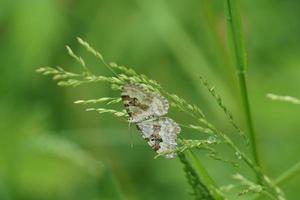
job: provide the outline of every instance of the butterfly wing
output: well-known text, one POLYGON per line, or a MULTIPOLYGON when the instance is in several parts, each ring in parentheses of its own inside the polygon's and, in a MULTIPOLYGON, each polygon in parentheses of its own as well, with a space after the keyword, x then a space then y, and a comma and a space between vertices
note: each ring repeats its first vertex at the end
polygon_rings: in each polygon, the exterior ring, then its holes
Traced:
POLYGON ((132 84, 128 84, 123 86, 121 94, 122 100, 127 112, 130 116, 129 121, 134 123, 149 119, 155 117, 163 116, 164 115, 168 112, 169 104, 167 100, 163 97, 156 93, 149 92, 142 88, 141 86, 132 84))
MULTIPOLYGON (((177 136, 180 132, 180 128, 178 124, 173 120, 167 117, 160 117, 160 118, 143 121, 136 124, 143 137, 152 148, 154 150, 158 153, 162 153, 162 152, 175 150, 177 146, 177 141, 176 143, 177 136)), ((175 153, 171 153, 166 155, 167 158, 173 158, 177 155, 175 153)))

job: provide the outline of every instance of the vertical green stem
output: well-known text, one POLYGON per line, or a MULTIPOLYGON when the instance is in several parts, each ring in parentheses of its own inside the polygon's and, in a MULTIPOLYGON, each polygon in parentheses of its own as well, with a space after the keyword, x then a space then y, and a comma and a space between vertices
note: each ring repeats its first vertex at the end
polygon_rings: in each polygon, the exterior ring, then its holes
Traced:
POLYGON ((236 68, 238 73, 239 84, 240 88, 241 98, 243 104, 244 112, 246 120, 250 141, 252 149, 252 154, 257 165, 260 166, 257 148, 256 137, 253 125, 248 95, 246 79, 246 71, 248 67, 247 55, 244 43, 243 33, 241 23, 241 19, 239 9, 238 0, 225 0, 225 9, 227 21, 228 37, 231 47, 232 55, 235 59, 236 68))
POLYGON ((240 88, 242 100, 243 101, 245 116, 246 114, 247 125, 249 133, 249 136, 252 148, 252 154, 254 158, 255 162, 258 166, 260 166, 259 155, 258 157, 257 147, 256 136, 253 125, 252 118, 251 114, 249 101, 248 97, 248 93, 247 86, 245 78, 245 74, 246 73, 242 72, 238 74, 240 88))
POLYGON ((206 170, 202 165, 198 158, 197 158, 191 150, 187 150, 186 153, 186 155, 189 159, 195 168, 195 169, 199 174, 202 179, 208 186, 212 193, 212 194, 216 200, 222 200, 224 199, 220 193, 218 192, 216 183, 214 181, 210 176, 206 170))

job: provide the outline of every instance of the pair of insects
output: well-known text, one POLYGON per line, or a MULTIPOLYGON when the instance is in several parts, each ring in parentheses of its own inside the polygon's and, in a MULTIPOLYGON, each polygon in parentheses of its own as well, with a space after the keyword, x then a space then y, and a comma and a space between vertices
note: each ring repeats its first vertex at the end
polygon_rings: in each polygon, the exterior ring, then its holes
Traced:
MULTIPOLYGON (((121 95, 123 103, 129 116, 129 122, 135 124, 143 137, 151 147, 154 150, 158 153, 175 150, 177 145, 176 139, 181 130, 179 126, 175 121, 170 118, 163 116, 168 113, 169 105, 167 100, 159 94, 147 91, 139 85, 133 84, 127 84, 122 87, 121 95)), ((174 153, 165 154, 167 158, 173 158, 177 155, 174 153)))

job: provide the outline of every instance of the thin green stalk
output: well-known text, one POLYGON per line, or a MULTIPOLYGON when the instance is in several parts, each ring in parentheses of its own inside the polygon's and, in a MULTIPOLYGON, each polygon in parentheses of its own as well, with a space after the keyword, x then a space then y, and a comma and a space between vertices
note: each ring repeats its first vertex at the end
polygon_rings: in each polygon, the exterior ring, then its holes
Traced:
MULTIPOLYGON (((275 184, 279 186, 279 185, 283 185, 290 180, 295 177, 299 174, 300 174, 300 161, 297 162, 297 163, 290 168, 284 172, 275 180, 275 184)), ((257 197, 252 200, 258 200, 262 198, 262 195, 258 195, 257 197)))
POLYGON ((212 194, 216 200, 222 200, 224 199, 221 194, 217 191, 217 186, 213 179, 210 176, 204 167, 199 160, 194 154, 191 150, 187 150, 186 153, 186 155, 193 164, 193 165, 198 173, 200 174, 200 176, 202 179, 208 186, 212 193, 212 194))
POLYGON ((242 29, 241 24, 241 20, 238 2, 238 0, 225 0, 225 9, 227 21, 228 37, 230 43, 232 48, 232 54, 235 59, 236 68, 238 73, 239 83, 242 103, 243 103, 244 112, 246 120, 250 141, 252 149, 252 154, 257 165, 260 166, 260 164, 257 147, 256 136, 253 125, 248 95, 246 79, 246 71, 248 67, 247 56, 245 47, 244 42, 242 29))
POLYGON ((300 174, 300 161, 297 163, 289 169, 284 172, 277 178, 275 182, 277 185, 281 185, 285 183, 296 176, 296 175, 300 174))
POLYGON ((246 82, 245 78, 245 72, 242 72, 238 74, 240 88, 241 96, 243 103, 245 115, 247 121, 247 125, 249 133, 249 136, 252 148, 252 154, 254 158, 255 162, 258 166, 260 166, 260 162, 259 158, 257 145, 256 136, 253 125, 252 117, 250 107, 248 95, 248 91, 246 82))

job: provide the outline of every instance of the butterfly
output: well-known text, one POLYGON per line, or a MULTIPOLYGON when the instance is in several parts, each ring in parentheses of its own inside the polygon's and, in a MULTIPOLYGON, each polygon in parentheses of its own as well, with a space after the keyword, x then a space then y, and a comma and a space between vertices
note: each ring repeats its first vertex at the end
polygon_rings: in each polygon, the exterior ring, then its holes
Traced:
MULTIPOLYGON (((140 132, 142 136, 155 152, 160 153, 175 150, 177 146, 176 139, 181 130, 179 126, 175 121, 170 118, 163 116, 168 113, 169 105, 168 101, 163 97, 157 93, 146 91, 142 86, 135 84, 127 84, 122 87, 121 94, 122 100, 126 110, 129 116, 129 122, 135 124, 140 132)), ((171 154, 166 154, 166 158, 173 158, 177 155, 174 153, 169 153, 171 154)))

